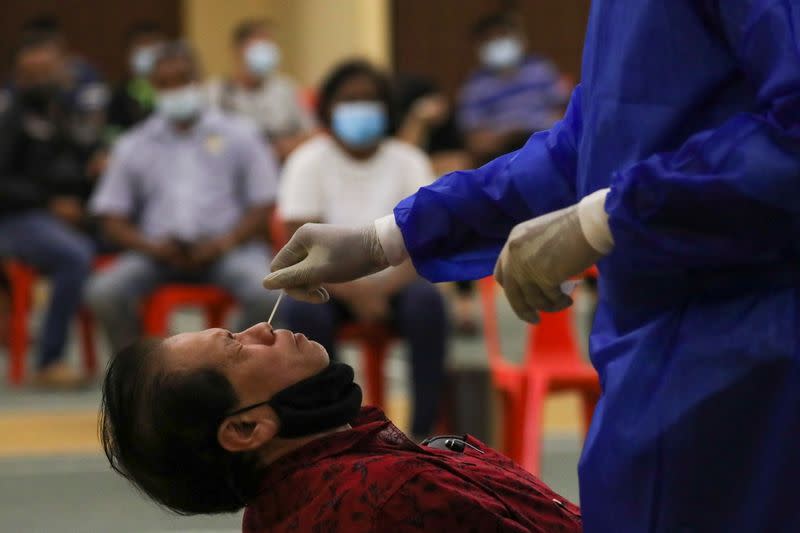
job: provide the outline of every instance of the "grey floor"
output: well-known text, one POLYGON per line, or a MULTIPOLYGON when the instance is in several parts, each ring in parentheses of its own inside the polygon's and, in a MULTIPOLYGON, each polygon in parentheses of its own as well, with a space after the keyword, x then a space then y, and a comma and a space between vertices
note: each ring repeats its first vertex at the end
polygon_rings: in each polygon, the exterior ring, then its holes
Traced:
MULTIPOLYGON (((110 471, 104 457, 98 454, 87 456, 17 457, 0 459, 0 533, 33 532, 78 532, 82 533, 129 532, 240 532, 240 515, 189 517, 176 516, 155 506, 136 492, 123 480, 110 471)), ((99 388, 71 394, 38 393, 23 389, 10 389, 5 386, 5 353, 0 348, 0 414, 94 408, 98 405, 99 388)), ((549 435, 544 444, 542 478, 565 497, 578 501, 578 493, 576 467, 581 445, 578 435, 549 435)), ((452 348, 449 361, 450 368, 483 368, 486 364, 482 338, 472 339, 456 339, 452 348)), ((512 316, 508 308, 500 303, 499 310, 504 346, 510 354, 519 353, 523 328, 512 316)), ((401 394, 406 390, 407 362, 400 349, 392 355, 388 367, 390 394, 401 394)), ((179 313, 173 324, 175 331, 202 328, 200 318, 194 313, 179 313)), ((70 357, 76 359, 77 346, 70 345, 70 357)), ((345 352, 345 359, 355 357, 345 352)))

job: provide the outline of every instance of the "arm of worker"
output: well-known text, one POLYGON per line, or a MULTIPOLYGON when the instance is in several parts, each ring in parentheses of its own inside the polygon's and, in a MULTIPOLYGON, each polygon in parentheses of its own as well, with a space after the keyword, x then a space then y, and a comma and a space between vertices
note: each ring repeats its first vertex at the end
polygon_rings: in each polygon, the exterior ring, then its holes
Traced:
POLYGON ((410 256, 417 273, 432 281, 475 279, 491 274, 498 255, 512 228, 519 222, 576 203, 575 181, 578 143, 581 131, 580 89, 576 88, 566 116, 550 130, 533 135, 522 149, 499 158, 476 170, 452 172, 398 203, 393 215, 359 227, 313 224, 303 226, 273 260, 270 273, 263 282, 267 289, 306 288, 316 291, 322 283, 336 283, 348 281, 398 265, 410 256))
POLYGON ((634 269, 650 271, 692 268, 698 269, 773 263, 799 252, 797 236, 800 231, 800 72, 800 10, 794 2, 758 2, 732 0, 714 3, 709 12, 719 23, 744 75, 750 80, 758 104, 753 112, 739 113, 715 129, 696 134, 674 152, 656 155, 614 174, 605 206, 617 251, 624 251, 627 265, 634 269))
POLYGON ((550 130, 534 134, 522 149, 500 157, 478 169, 449 173, 400 202, 394 210, 393 217, 376 221, 376 230, 390 264, 396 264, 409 255, 418 273, 431 281, 475 279, 491 274, 498 255, 511 230, 515 225, 538 215, 561 209, 576 202, 575 178, 577 163, 577 149, 582 127, 579 86, 574 92, 566 116, 550 130))

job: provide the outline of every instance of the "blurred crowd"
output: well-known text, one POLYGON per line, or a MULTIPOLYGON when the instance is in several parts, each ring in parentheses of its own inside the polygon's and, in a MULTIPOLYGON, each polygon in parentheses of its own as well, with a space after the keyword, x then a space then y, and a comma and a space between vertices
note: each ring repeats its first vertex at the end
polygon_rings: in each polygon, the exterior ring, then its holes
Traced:
MULTIPOLYGON (((234 66, 228 77, 204 79, 202 66, 188 44, 168 39, 157 23, 144 21, 132 26, 127 37, 129 76, 113 84, 84 58, 74 54, 54 18, 32 19, 25 27, 0 97, 0 257, 29 265, 51 282, 51 292, 38 339, 38 358, 31 382, 42 387, 79 387, 83 377, 62 360, 68 328, 78 309, 87 305, 115 351, 130 343, 141 331, 139 312, 142 299, 165 283, 213 284, 227 291, 238 303, 240 329, 266 318, 277 296, 260 287, 279 242, 306 222, 362 224, 389 213, 397 202, 444 173, 483 164, 498 155, 521 147, 532 133, 548 128, 562 113, 569 91, 552 63, 528 50, 524 32, 514 17, 501 12, 476 22, 472 32, 477 65, 452 103, 431 80, 409 73, 391 74, 357 57, 332 66, 319 87, 301 88, 281 67, 281 53, 272 23, 262 20, 243 20, 230 35, 234 66)), ((450 332, 474 334, 477 329, 471 284, 460 284, 450 297, 416 275, 411 265, 403 265, 375 276, 330 288, 331 301, 318 307, 289 300, 279 315, 283 325, 322 343, 335 358, 337 332, 349 323, 383 323, 408 342, 414 394, 413 435, 427 435, 434 422, 450 332)), ((7 302, 8 280, 0 299, 7 302)))

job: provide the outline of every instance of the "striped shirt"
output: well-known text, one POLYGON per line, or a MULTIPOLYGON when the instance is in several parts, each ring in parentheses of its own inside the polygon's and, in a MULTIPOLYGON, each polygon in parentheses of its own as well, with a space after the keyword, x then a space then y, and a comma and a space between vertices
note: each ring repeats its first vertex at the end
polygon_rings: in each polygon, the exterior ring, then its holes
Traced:
POLYGON ((458 122, 462 131, 467 132, 479 129, 487 129, 500 133, 516 131, 527 131, 532 132, 550 128, 560 112, 560 107, 568 101, 569 91, 560 81, 558 72, 552 63, 540 57, 529 56, 514 74, 507 76, 502 76, 486 68, 480 69, 471 76, 461 90, 458 107, 458 122))

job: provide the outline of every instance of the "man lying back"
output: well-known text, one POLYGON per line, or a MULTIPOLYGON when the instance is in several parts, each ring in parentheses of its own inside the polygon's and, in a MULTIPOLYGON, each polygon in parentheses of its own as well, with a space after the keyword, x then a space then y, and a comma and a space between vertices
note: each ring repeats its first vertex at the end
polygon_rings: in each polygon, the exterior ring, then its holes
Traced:
POLYGON ((331 362, 322 346, 288 330, 275 330, 263 323, 236 334, 217 328, 158 340, 142 340, 119 353, 112 361, 104 382, 101 427, 103 445, 112 467, 155 501, 181 514, 233 512, 245 507, 243 532, 365 532, 398 533, 416 531, 500 532, 572 532, 581 530, 579 510, 520 467, 471 437, 433 439, 428 446, 413 443, 376 408, 361 408, 361 392, 348 365, 331 362))

